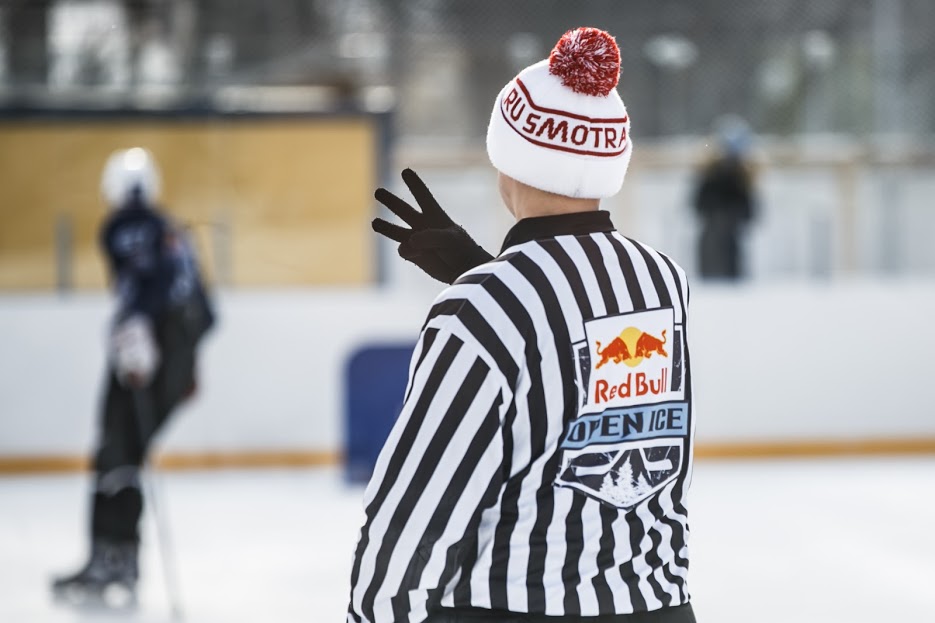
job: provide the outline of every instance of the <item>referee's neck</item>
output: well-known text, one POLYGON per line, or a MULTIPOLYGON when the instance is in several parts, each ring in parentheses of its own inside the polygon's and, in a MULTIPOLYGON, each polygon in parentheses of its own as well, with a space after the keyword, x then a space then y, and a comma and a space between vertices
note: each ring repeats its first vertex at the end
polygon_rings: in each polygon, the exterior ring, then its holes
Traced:
POLYGON ((520 182, 501 173, 498 180, 501 196, 507 208, 518 221, 529 218, 595 211, 599 209, 599 199, 592 199, 574 198, 541 190, 520 182))
POLYGON ((599 200, 593 199, 585 199, 563 198, 567 201, 533 201, 526 203, 514 204, 510 210, 518 221, 529 218, 598 211, 599 207, 599 200))

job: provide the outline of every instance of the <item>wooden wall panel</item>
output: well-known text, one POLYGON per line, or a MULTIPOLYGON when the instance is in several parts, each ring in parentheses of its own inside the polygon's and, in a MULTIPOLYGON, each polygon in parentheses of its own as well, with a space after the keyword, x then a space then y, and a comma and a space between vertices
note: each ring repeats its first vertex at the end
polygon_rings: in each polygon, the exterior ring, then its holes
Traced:
POLYGON ((373 240, 368 225, 373 207, 372 192, 377 182, 378 122, 370 117, 324 117, 230 119, 222 118, 123 120, 108 119, 0 121, 0 288, 49 288, 55 284, 54 237, 56 219, 66 214, 74 225, 73 281, 77 288, 100 288, 105 282, 104 266, 97 250, 97 229, 107 210, 99 195, 99 179, 105 160, 112 150, 139 145, 152 150, 159 164, 163 180, 163 202, 168 211, 192 227, 209 273, 219 252, 229 257, 233 284, 249 286, 284 286, 364 283, 371 279, 373 240))

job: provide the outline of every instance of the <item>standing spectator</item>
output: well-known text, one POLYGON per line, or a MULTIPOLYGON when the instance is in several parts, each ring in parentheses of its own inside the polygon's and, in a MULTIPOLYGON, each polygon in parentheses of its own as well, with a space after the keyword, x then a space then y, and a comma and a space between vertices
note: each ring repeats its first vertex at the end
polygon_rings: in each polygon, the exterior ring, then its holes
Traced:
POLYGON ((699 272, 703 278, 736 280, 744 275, 742 238, 755 214, 756 199, 755 195, 753 169, 749 157, 751 137, 749 129, 742 120, 734 118, 727 118, 720 121, 717 136, 718 143, 716 155, 703 166, 698 175, 693 201, 695 210, 701 221, 701 230, 698 247, 699 272))

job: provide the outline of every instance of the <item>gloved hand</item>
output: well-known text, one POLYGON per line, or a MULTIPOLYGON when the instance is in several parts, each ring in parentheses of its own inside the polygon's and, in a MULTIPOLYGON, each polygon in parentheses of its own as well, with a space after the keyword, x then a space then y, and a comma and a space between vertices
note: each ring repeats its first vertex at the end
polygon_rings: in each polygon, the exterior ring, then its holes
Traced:
POLYGON ((141 314, 134 314, 119 322, 113 329, 110 336, 110 357, 120 383, 126 387, 137 389, 147 386, 155 373, 160 361, 159 349, 155 341, 150 321, 141 314))
POLYGON ((392 224, 380 218, 372 220, 372 227, 375 232, 399 243, 398 252, 402 258, 413 263, 433 278, 447 284, 451 284, 466 271, 493 259, 492 255, 487 252, 470 237, 465 230, 450 219, 415 172, 407 168, 402 173, 402 178, 422 211, 418 211, 409 204, 384 188, 378 188, 374 195, 376 199, 409 225, 411 229, 392 224))

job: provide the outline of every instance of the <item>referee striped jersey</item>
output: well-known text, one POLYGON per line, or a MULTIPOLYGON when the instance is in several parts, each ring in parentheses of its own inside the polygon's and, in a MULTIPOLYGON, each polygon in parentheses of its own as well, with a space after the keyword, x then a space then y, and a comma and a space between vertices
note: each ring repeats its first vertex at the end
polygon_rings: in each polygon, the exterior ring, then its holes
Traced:
POLYGON ((606 211, 523 219, 510 230, 500 257, 468 272, 438 297, 429 314, 413 356, 404 407, 380 455, 364 499, 366 515, 353 564, 348 623, 421 622, 435 609, 469 607, 551 615, 627 614, 687 603, 688 527, 685 500, 692 469, 693 416, 686 325, 688 287, 684 271, 668 257, 615 231, 606 211))

